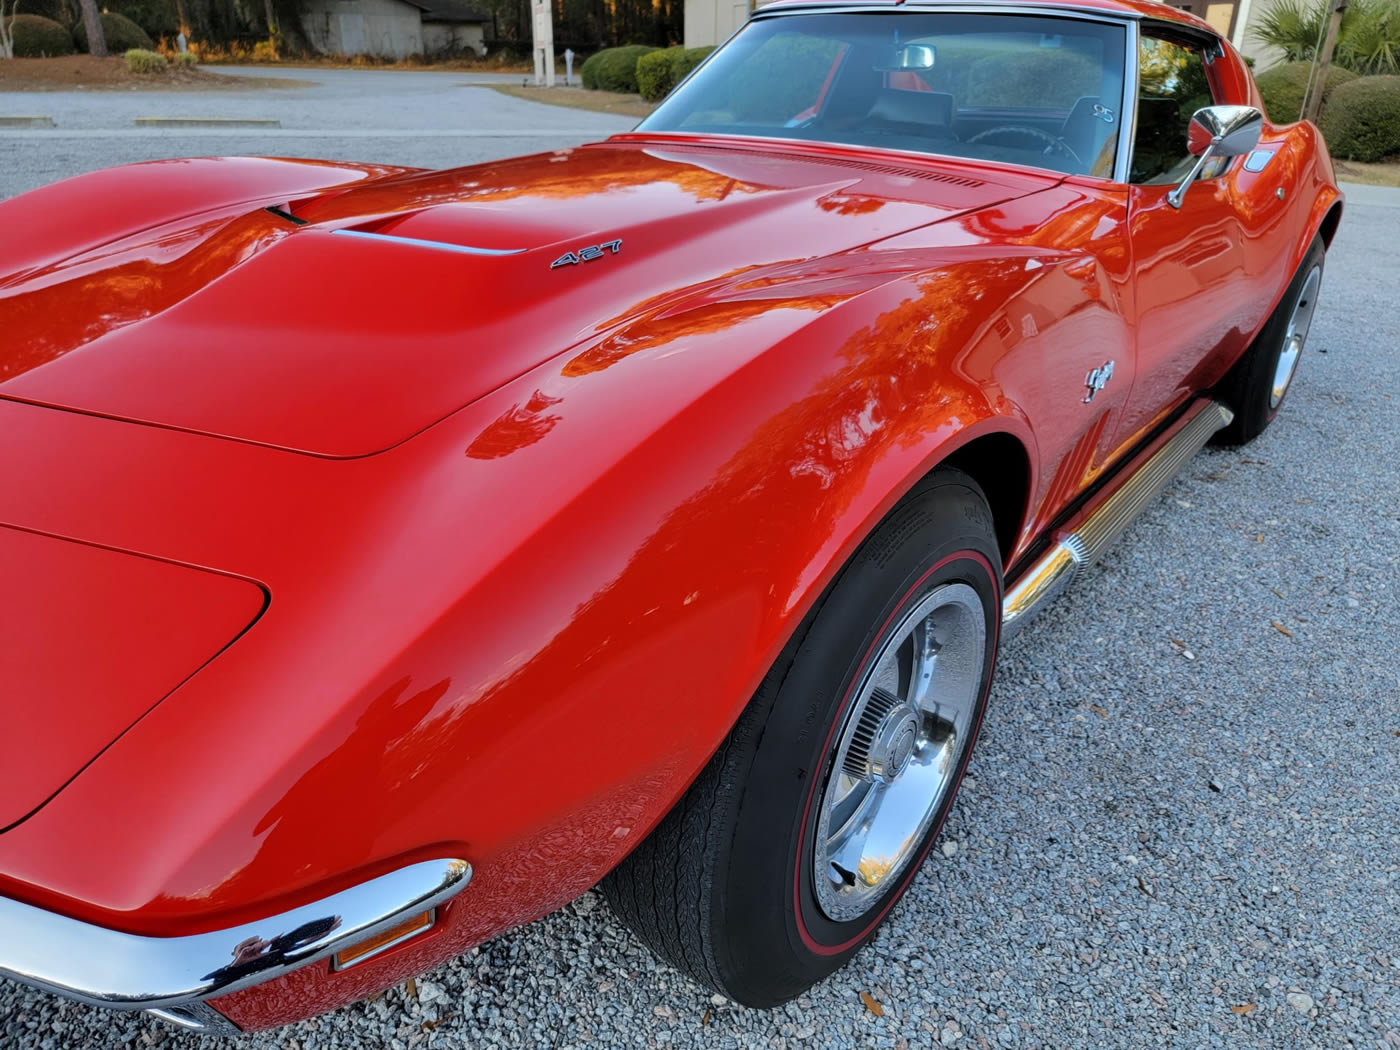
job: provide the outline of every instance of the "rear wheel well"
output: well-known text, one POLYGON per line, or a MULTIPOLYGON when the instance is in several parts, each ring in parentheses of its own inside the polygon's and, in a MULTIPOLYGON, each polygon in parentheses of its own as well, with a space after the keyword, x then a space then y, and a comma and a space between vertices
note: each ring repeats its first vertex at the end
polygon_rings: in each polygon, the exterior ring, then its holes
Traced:
POLYGON ((1330 209, 1320 225, 1319 232, 1323 239, 1325 246, 1329 248, 1338 227, 1342 212, 1342 202, 1337 202, 1330 209))
POLYGON ((1030 472, 1029 458, 1021 442, 1011 434, 998 432, 982 436, 961 447, 939 465, 956 467, 976 480, 986 496, 993 515, 998 544, 1004 566, 1008 563, 1023 524, 1029 500, 1030 472))

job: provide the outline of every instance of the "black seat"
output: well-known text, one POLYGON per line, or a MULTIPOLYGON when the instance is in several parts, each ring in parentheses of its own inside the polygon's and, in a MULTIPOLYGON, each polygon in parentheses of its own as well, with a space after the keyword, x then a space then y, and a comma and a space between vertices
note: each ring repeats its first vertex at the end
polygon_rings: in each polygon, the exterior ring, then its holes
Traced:
POLYGON ((1082 96, 1075 102, 1062 126, 1060 136, 1067 146, 1087 165, 1092 165, 1101 143, 1101 131, 1116 130, 1116 121, 1112 126, 1095 114, 1095 109, 1099 104, 1099 96, 1082 96))

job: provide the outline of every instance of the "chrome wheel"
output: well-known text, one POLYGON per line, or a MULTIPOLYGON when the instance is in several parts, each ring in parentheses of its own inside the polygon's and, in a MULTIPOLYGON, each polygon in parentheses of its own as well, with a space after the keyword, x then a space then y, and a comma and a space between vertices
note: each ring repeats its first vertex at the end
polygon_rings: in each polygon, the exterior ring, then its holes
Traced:
POLYGON ((1270 395, 1270 410, 1276 409, 1285 396, 1297 368, 1315 310, 1321 276, 1321 266, 1316 266, 1309 273, 1303 285, 1286 331, 1274 375, 1270 395))
POLYGON ((859 917, 906 872, 949 790, 971 737, 985 657, 986 627, 984 609, 976 591, 964 583, 950 583, 937 587, 905 615, 874 658, 836 739, 815 837, 814 880, 820 909, 835 922, 859 917))

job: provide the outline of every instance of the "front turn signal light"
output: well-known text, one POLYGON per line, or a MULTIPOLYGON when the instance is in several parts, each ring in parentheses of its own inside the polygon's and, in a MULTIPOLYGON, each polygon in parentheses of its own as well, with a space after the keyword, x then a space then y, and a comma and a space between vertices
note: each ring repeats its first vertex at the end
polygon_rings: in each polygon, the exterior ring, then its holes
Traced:
POLYGON ((436 919, 436 909, 431 909, 391 927, 334 954, 332 958, 332 970, 340 971, 371 958, 432 928, 436 919))

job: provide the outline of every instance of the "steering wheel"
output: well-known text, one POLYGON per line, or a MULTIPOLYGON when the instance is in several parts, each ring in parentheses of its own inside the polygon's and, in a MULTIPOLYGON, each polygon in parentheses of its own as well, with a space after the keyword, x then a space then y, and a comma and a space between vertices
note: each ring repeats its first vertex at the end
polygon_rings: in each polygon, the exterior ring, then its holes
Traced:
POLYGON ((970 144, 976 144, 997 136, 1013 136, 1028 137, 1045 146, 1041 153, 1046 155, 1056 152, 1064 154, 1077 165, 1083 167, 1083 162, 1068 144, 1061 138, 1053 136, 1034 127, 1019 125, 1005 125, 983 130, 966 141, 970 144))

